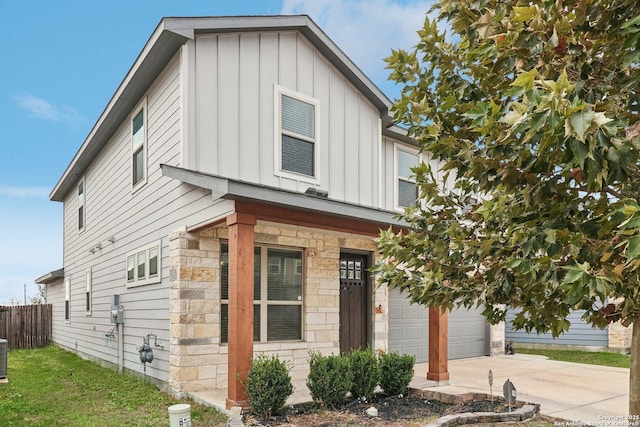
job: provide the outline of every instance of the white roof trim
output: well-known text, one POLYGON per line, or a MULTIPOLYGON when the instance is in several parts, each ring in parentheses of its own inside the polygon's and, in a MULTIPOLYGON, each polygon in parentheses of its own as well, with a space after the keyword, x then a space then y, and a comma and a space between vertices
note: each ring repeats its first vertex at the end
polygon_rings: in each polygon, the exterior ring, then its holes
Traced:
POLYGON ((36 279, 35 278, 35 283, 38 284, 43 284, 47 285, 55 282, 59 280, 64 278, 64 270, 62 267, 61 269, 55 270, 48 273, 36 279))
POLYGON ((359 220, 387 226, 407 226, 408 224, 397 219, 397 212, 383 210, 305 194, 281 189, 234 180, 183 168, 161 164, 162 175, 192 185, 211 190, 213 200, 221 199, 253 201, 272 205, 281 206, 307 211, 326 214, 333 216, 359 220))

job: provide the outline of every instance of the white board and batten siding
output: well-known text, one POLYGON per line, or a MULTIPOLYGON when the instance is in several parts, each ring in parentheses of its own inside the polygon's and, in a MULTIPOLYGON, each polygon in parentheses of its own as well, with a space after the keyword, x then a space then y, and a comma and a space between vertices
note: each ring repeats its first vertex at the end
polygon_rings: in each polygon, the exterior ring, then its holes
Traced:
MULTIPOLYGON (((392 288, 389 292, 389 350, 412 355, 416 357, 416 363, 424 363, 428 361, 429 319, 428 308, 417 304, 411 304, 405 295, 392 288)), ((488 328, 482 313, 482 309, 472 309, 468 310, 462 308, 452 310, 448 318, 448 359, 457 359, 482 356, 488 354, 488 328)))
POLYGON ((310 185, 328 191, 331 199, 372 207, 382 207, 380 197, 381 178, 379 171, 381 136, 380 112, 317 50, 299 32, 277 32, 230 34, 201 34, 196 36, 195 49, 196 124, 195 137, 187 142, 189 155, 184 167, 234 179, 303 193, 310 185), (279 173, 275 169, 277 148, 279 141, 277 117, 278 96, 277 87, 317 101, 318 119, 316 126, 317 151, 316 164, 317 182, 302 176, 297 179, 279 173))
MULTIPOLYGON (((217 212, 209 191, 181 184, 177 181, 162 176, 159 164, 179 165, 181 153, 181 113, 183 99, 180 84, 180 66, 179 53, 165 68, 140 101, 146 103, 145 117, 147 129, 147 183, 133 192, 131 182, 131 127, 129 118, 122 124, 85 172, 86 224, 84 231, 78 231, 78 218, 77 185, 66 197, 64 203, 64 258, 65 276, 71 283, 71 322, 64 322, 64 285, 49 288, 48 300, 54 304, 54 336, 57 343, 89 357, 117 363, 117 341, 104 337, 113 327, 109 315, 114 294, 120 294, 120 302, 124 307, 124 335, 125 353, 124 368, 139 372, 143 370, 136 347, 142 345, 144 336, 155 333, 165 349, 154 349, 154 361, 147 365, 147 375, 167 382, 169 377, 169 234, 178 228, 210 219, 217 212), (126 269, 126 255, 139 248, 161 240, 161 283, 127 288, 126 269), (92 276, 92 310, 89 315, 85 310, 86 272, 89 268, 92 276), (103 247, 91 253, 89 248, 94 248, 99 244, 103 247), (112 237, 116 240, 112 243, 108 240, 112 237)), ((220 209, 230 209, 221 202, 220 209)))
POLYGON ((567 319, 571 322, 571 326, 567 332, 554 339, 551 333, 538 334, 535 332, 528 333, 523 330, 514 330, 512 322, 515 316, 515 311, 507 311, 505 337, 507 341, 513 341, 514 343, 533 344, 570 345, 584 347, 608 347, 608 329, 602 329, 596 328, 585 322, 581 317, 585 311, 582 310, 575 310, 570 313, 567 319))

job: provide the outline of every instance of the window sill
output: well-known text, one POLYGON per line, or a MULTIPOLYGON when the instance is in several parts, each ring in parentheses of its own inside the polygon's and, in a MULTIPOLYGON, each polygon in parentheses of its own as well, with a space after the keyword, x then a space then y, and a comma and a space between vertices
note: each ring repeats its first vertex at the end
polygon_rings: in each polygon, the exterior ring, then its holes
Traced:
POLYGON ((319 178, 307 175, 281 170, 275 172, 275 176, 282 178, 290 179, 298 182, 308 184, 308 185, 319 186, 321 183, 319 178))
POLYGON ((145 186, 147 182, 147 180, 145 177, 144 179, 137 183, 131 186, 131 193, 132 195, 138 192, 141 188, 145 186))
POLYGON ((133 288, 141 286, 149 285, 154 284, 161 283, 162 280, 159 278, 151 278, 153 279, 148 279, 132 282, 127 282, 126 287, 129 288, 133 288))

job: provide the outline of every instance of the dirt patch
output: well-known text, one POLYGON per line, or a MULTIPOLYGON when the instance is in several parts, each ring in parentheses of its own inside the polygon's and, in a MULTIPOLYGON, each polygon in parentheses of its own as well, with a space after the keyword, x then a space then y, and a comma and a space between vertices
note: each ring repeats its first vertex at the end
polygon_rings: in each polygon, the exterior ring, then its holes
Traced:
MULTIPOLYGON (((261 419, 252 415, 245 416, 245 426, 262 427, 278 426, 289 427, 293 426, 306 427, 363 426, 398 426, 415 427, 427 424, 445 415, 468 412, 508 412, 508 406, 502 401, 473 401, 463 404, 446 404, 436 400, 429 400, 415 395, 403 396, 392 396, 376 395, 373 400, 368 402, 354 401, 337 410, 323 410, 317 404, 309 403, 288 407, 280 414, 269 419, 261 419), (374 417, 367 415, 366 410, 373 407, 378 410, 378 416, 374 417)), ((533 420, 520 423, 510 423, 509 426, 544 426, 553 425, 553 418, 538 416, 533 420)))

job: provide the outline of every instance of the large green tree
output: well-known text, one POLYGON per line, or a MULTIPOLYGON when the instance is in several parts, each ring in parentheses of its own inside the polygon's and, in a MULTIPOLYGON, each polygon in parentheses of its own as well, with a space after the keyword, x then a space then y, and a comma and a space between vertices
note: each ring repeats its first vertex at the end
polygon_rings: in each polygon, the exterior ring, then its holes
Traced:
POLYGON ((441 0, 429 14, 414 51, 394 50, 387 60, 392 79, 404 87, 393 109, 395 120, 405 126, 432 161, 414 168, 420 198, 400 216, 411 226, 404 232, 385 231, 378 240, 383 259, 374 269, 381 281, 408 294, 415 303, 440 307, 485 305, 484 316, 493 323, 505 320, 506 309, 518 309, 513 326, 530 331, 551 332, 556 336, 570 329, 566 317, 572 309, 586 309, 584 319, 601 328, 614 321, 633 326, 630 413, 640 415, 640 203, 640 134, 638 89, 640 82, 640 3, 636 0, 441 0))

